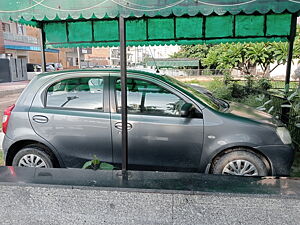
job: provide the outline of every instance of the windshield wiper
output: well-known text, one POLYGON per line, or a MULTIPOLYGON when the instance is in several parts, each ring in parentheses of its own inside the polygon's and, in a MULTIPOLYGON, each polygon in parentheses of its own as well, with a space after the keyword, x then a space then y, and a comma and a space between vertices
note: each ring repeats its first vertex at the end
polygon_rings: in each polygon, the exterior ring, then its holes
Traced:
POLYGON ((205 92, 206 95, 213 99, 213 100, 217 105, 223 107, 221 108, 225 108, 228 109, 229 107, 229 103, 222 99, 220 99, 214 96, 209 92, 205 92))
POLYGON ((77 96, 73 96, 71 97, 67 97, 67 100, 60 106, 63 107, 69 102, 78 98, 80 97, 77 96))

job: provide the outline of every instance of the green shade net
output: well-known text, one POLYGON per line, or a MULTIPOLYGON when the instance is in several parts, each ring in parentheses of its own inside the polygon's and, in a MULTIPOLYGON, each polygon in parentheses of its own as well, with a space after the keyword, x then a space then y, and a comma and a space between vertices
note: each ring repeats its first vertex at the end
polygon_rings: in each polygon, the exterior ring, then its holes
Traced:
POLYGON ((182 44, 212 44, 224 42, 273 41, 286 41, 290 33, 292 13, 300 13, 300 1, 296 0, 83 0, 0 0, 0 20, 13 20, 27 25, 43 27, 46 35, 46 46, 51 47, 74 47, 119 46, 118 16, 122 16, 126 18, 127 39, 130 46, 147 45, 182 44))
MULTIPOLYGON (((126 27, 127 45, 131 46, 177 44, 213 44, 227 42, 251 42, 274 41, 286 41, 290 33, 291 23, 292 18, 291 14, 271 14, 269 15, 239 15, 211 16, 203 17, 199 16, 191 17, 184 17, 136 18, 131 18, 126 20, 126 27)), ((60 21, 55 22, 49 21, 44 23, 44 29, 46 36, 46 43, 48 47, 53 47, 57 48, 64 47, 72 47, 119 46, 119 40, 118 19, 94 19, 92 20, 77 21, 75 20, 62 22, 60 21)))
POLYGON ((165 17, 170 15, 181 16, 186 15, 193 16, 199 14, 206 16, 213 14, 222 15, 229 13, 233 15, 239 14, 242 12, 246 14, 252 14, 256 12, 263 14, 270 12, 279 13, 285 12, 294 13, 300 11, 300 2, 297 0, 0 0, 0 20, 6 20, 10 19, 17 20, 23 18, 28 21, 33 19, 38 20, 44 20, 46 17, 48 20, 59 19, 64 20, 68 18, 78 19, 81 18, 89 19, 95 17, 101 19, 105 17, 114 18, 120 15, 127 17, 131 16, 136 17, 147 16, 151 17, 156 16, 161 16, 165 17))

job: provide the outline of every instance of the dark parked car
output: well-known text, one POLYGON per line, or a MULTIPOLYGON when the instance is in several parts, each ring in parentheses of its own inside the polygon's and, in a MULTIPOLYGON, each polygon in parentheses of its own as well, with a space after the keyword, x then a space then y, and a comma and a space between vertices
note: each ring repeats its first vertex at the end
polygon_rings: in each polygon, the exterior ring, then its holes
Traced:
MULTIPOLYGON (((289 175, 295 152, 291 146, 291 137, 285 126, 268 114, 244 105, 218 99, 209 93, 197 90, 178 81, 171 77, 136 71, 128 71, 128 94, 129 168, 135 170, 189 171, 207 173, 254 176, 277 175, 289 175)), ((118 167, 121 163, 121 97, 120 72, 116 70, 81 70, 40 74, 34 78, 22 94, 15 105, 5 111, 3 129, 5 136, 3 143, 6 165, 29 167, 82 167, 84 163, 95 155, 105 162, 111 163, 118 167)))

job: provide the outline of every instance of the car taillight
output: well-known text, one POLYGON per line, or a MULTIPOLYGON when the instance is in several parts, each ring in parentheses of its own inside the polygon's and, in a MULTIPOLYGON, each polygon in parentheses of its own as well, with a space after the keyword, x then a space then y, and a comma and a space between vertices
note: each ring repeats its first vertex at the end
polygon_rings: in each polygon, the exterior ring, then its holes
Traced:
POLYGON ((13 106, 9 106, 6 110, 5 108, 3 119, 2 127, 3 133, 6 133, 7 132, 7 128, 11 113, 15 106, 16 105, 11 105, 13 106))

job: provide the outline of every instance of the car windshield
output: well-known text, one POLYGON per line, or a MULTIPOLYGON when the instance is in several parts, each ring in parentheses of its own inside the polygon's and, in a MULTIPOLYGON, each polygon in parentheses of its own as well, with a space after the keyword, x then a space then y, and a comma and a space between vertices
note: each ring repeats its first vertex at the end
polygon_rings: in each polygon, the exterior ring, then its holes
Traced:
POLYGON ((229 107, 229 104, 225 101, 217 98, 213 96, 210 92, 206 91, 201 91, 196 89, 191 86, 184 83, 172 77, 164 75, 163 77, 168 81, 176 85, 198 99, 203 103, 211 108, 215 109, 216 110, 221 110, 223 111, 229 107))

